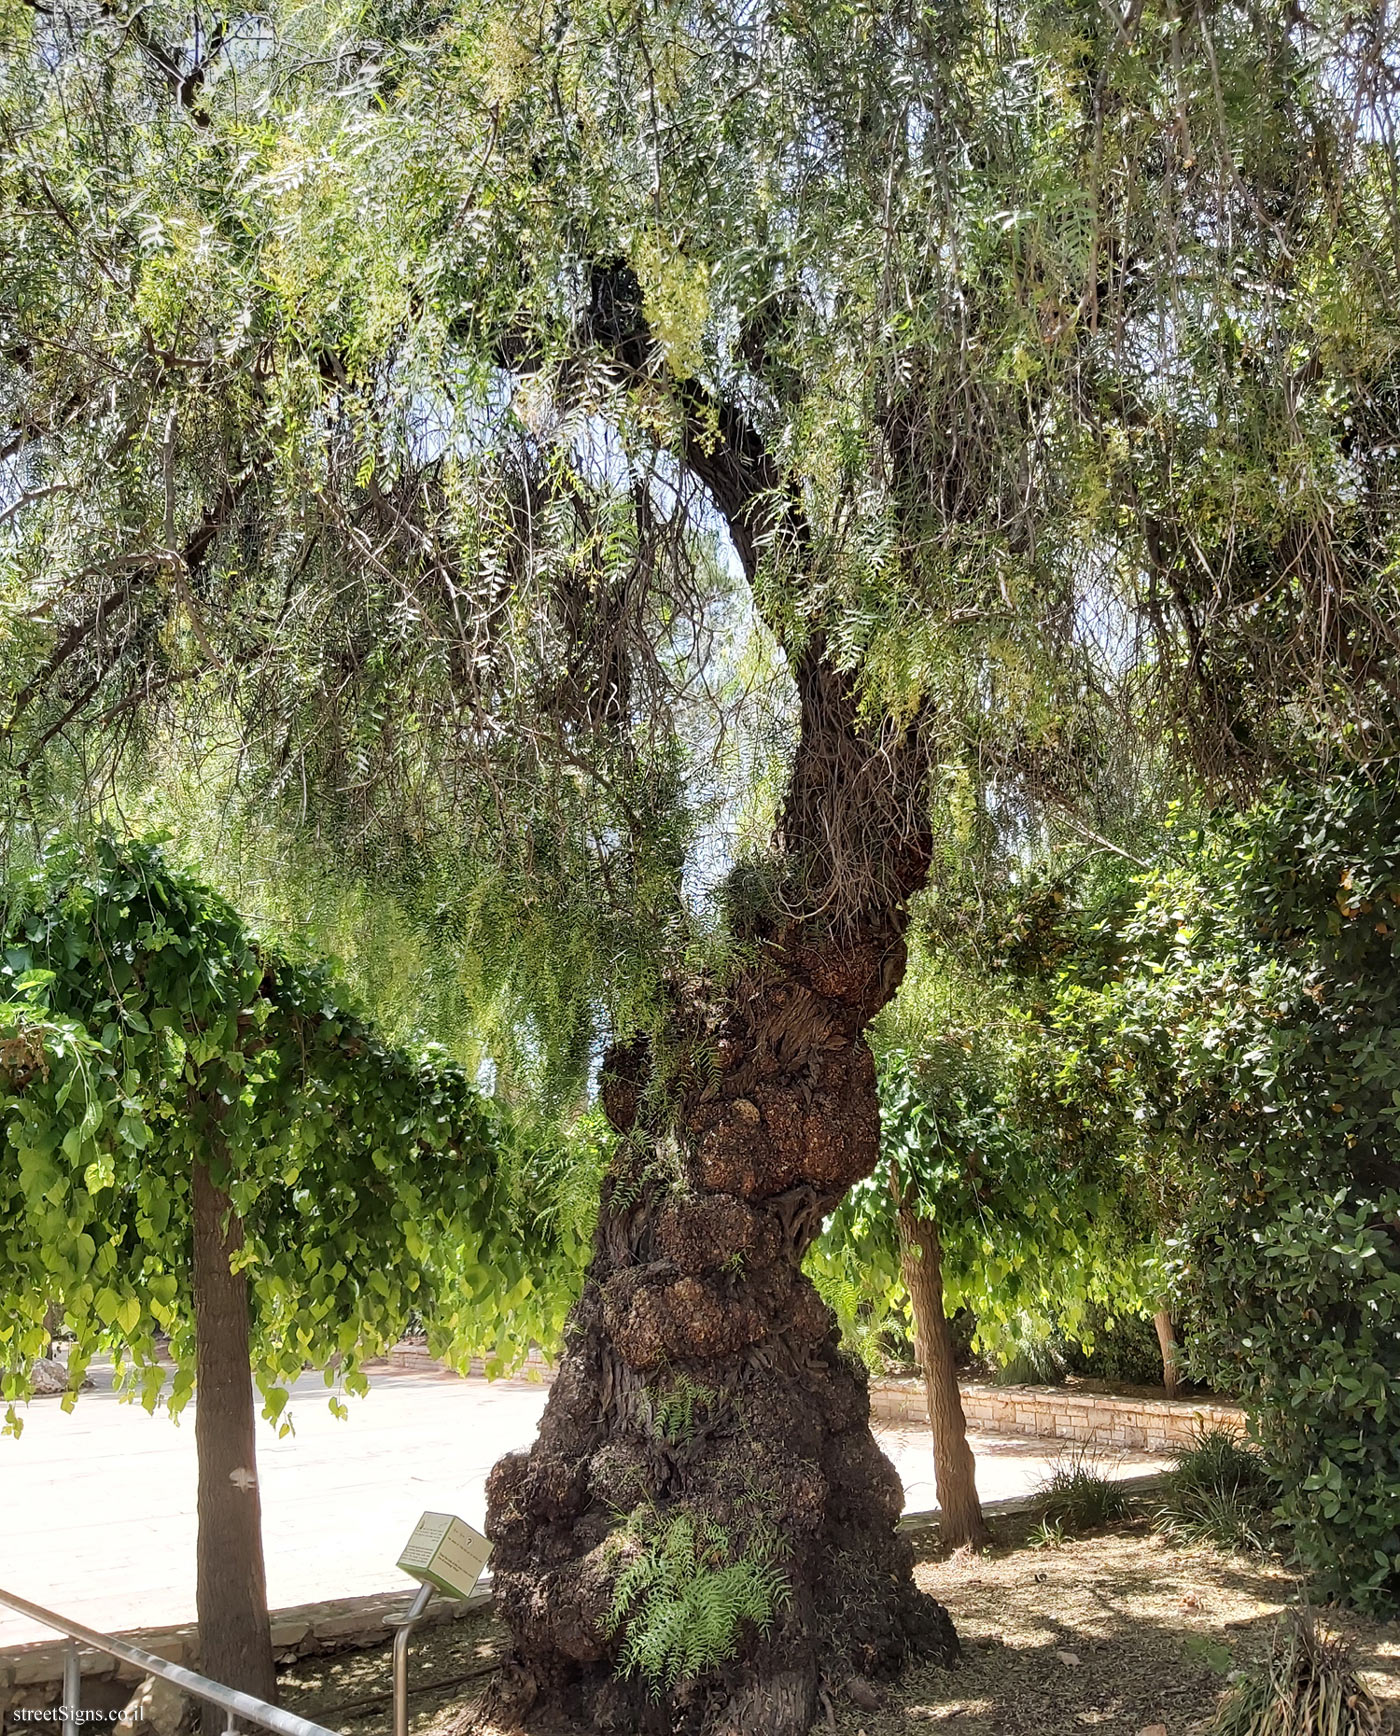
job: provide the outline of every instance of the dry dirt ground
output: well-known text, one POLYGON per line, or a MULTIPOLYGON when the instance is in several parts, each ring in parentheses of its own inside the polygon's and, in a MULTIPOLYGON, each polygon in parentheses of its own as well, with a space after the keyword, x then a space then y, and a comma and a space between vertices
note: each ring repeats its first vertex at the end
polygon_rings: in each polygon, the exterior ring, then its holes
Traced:
MULTIPOLYGON (((836 1736, 906 1736, 924 1726, 942 1736, 1116 1736, 1189 1736, 1207 1725, 1232 1671, 1264 1657, 1281 1610, 1297 1597, 1294 1579, 1276 1563, 1167 1546, 1143 1523, 1046 1549, 1002 1546, 985 1555, 942 1555, 932 1545, 918 1567, 919 1582, 950 1608, 963 1639, 966 1659, 957 1672, 917 1669, 883 1690, 884 1706, 864 1711, 836 1691, 827 1728, 836 1736)), ((284 1704, 352 1736, 379 1736, 388 1723, 388 1648, 301 1665, 284 1678, 284 1704)), ((487 1616, 428 1634, 413 1658, 414 1686, 439 1683, 437 1690, 414 1696, 414 1736, 445 1736, 484 1685, 485 1677, 459 1678, 488 1667, 504 1636, 487 1616)), ((1326 1611, 1327 1624, 1347 1638, 1368 1683, 1385 1709, 1393 1736, 1400 1736, 1400 1626, 1326 1611)), ((487 1723, 480 1736, 507 1736, 487 1723)))

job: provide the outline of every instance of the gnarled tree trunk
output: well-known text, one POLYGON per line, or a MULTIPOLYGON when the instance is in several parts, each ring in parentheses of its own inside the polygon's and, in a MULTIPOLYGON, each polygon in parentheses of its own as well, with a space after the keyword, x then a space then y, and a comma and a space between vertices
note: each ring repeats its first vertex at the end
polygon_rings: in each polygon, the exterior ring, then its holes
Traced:
MULTIPOLYGON (((193 1173, 193 1295, 196 1324, 197 1575, 196 1594, 201 1673, 275 1704, 277 1685, 267 1605, 255 1444, 255 1407, 251 1372, 247 1281, 241 1272, 231 1271, 230 1258, 242 1245, 242 1227, 227 1194, 215 1184, 206 1165, 196 1162, 193 1173)), ((206 1707, 202 1726, 206 1736, 220 1736, 227 1722, 223 1714, 206 1707)))
MULTIPOLYGON (((733 981, 676 980, 661 1041, 612 1052, 603 1075, 603 1105, 624 1142, 603 1194, 593 1259, 534 1449, 500 1461, 487 1484, 497 1605, 513 1636, 504 1700, 566 1707, 599 1729, 673 1736, 798 1736, 813 1723, 823 1683, 894 1670, 912 1653, 952 1662, 958 1644, 946 1612, 914 1585, 911 1545, 897 1531, 903 1489, 871 1435, 864 1367, 840 1349, 836 1322, 800 1268, 825 1215, 878 1161, 879 1113, 873 1057, 862 1033, 904 975, 908 899, 928 874, 927 753, 918 727, 861 725, 858 682, 830 659, 823 633, 786 647, 799 699, 799 737, 761 908, 747 910, 736 885, 729 917, 750 961, 733 981)), ((675 386, 676 458, 709 492, 751 581, 768 540, 801 566, 812 550, 800 499, 739 409, 690 380, 675 386)), ((640 287, 628 266, 615 262, 592 271, 586 333, 624 379, 647 375, 651 350, 640 287)))
POLYGON ((990 1540, 976 1488, 974 1455, 967 1442, 966 1423, 958 1384, 955 1351, 944 1308, 941 1269, 941 1247, 936 1222, 917 1213, 901 1201, 898 1208, 902 1273, 913 1307, 916 1356, 922 1371, 929 1410, 941 1536, 947 1544, 981 1546, 990 1540))
POLYGON ((834 895, 820 917, 754 918, 749 931, 757 960, 728 985, 677 983, 666 1067, 642 1045, 610 1055, 602 1089, 607 1114, 626 1139, 604 1193, 593 1261, 534 1449, 500 1461, 487 1486, 497 1604, 514 1637, 508 1692, 518 1712, 537 1700, 579 1712, 595 1729, 709 1736, 795 1736, 813 1723, 823 1680, 836 1690, 853 1674, 889 1673, 914 1654, 952 1662, 958 1645, 946 1612, 913 1584, 911 1544, 897 1532, 903 1489, 872 1437, 864 1367, 840 1348, 835 1321, 800 1268, 825 1215, 878 1161, 879 1119, 874 1060, 862 1032, 904 974, 905 901, 926 874, 928 843, 918 817, 924 767, 914 735, 890 729, 868 738, 857 726, 854 684, 830 667, 817 640, 797 666, 803 728, 777 845, 792 903, 827 885, 834 895), (768 1588, 768 1622, 707 1623, 747 1565, 768 1588), (654 1675, 625 1671, 647 1657, 654 1675))

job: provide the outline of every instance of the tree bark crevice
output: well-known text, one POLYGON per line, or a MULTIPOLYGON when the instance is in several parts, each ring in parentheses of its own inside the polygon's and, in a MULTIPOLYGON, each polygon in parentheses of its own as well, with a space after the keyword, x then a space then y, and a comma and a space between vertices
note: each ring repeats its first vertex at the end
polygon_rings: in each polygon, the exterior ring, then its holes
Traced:
POLYGON ((839 1689, 851 1675, 889 1675, 915 1656, 955 1662, 958 1642, 947 1613, 914 1585, 912 1544, 897 1531, 903 1488, 872 1436, 865 1368, 841 1347, 835 1320, 800 1268, 825 1216, 880 1157, 876 1068, 863 1030, 903 974, 903 901, 837 931, 795 922, 767 936, 738 980, 722 987, 693 981, 675 995, 672 1052, 712 1058, 655 1080, 644 1044, 611 1052, 601 1082, 606 1112, 626 1138, 604 1189, 593 1259, 535 1447, 498 1463, 487 1486, 497 1603, 514 1639, 509 1685, 517 1713, 538 1701, 582 1715, 592 1728, 656 1732, 660 1736, 794 1735, 811 1727, 823 1686, 839 1689), (678 1517, 715 1527, 717 1568, 738 1568, 780 1539, 782 1594, 767 1625, 740 1624, 727 1650, 690 1675, 658 1682, 619 1672, 622 1647, 642 1606, 618 1619, 613 1600, 622 1561, 659 1548, 678 1517))

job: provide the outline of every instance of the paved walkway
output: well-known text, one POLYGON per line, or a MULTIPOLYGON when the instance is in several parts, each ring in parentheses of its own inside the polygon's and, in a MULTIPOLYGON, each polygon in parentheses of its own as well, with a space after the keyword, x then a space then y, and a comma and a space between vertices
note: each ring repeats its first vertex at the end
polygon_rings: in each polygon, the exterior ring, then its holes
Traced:
MULTIPOLYGON (((290 1409, 297 1431, 280 1442, 269 1428, 260 1431, 259 1451, 269 1598, 272 1608, 409 1587, 394 1563, 422 1510, 453 1511, 480 1527, 484 1519, 484 1478, 501 1453, 530 1444, 547 1390, 527 1381, 462 1380, 444 1373, 378 1371, 365 1400, 348 1399, 349 1420, 332 1417, 319 1376, 298 1382, 290 1409)), ((56 1398, 36 1399, 26 1406, 20 1439, 0 1439, 0 1586, 105 1632, 191 1620, 194 1614, 196 1464, 192 1404, 177 1423, 120 1402, 100 1370, 97 1385, 65 1416, 56 1398)), ((1059 1444, 1021 1437, 973 1435, 980 1492, 988 1500, 1026 1493, 1042 1481, 1059 1444)), ((908 1511, 936 1505, 927 1430, 888 1428, 879 1437, 903 1477, 908 1511)), ((0 1608, 0 1647, 53 1636, 0 1608)), ((1124 1475, 1161 1463, 1140 1453, 1121 1459, 1124 1475)))

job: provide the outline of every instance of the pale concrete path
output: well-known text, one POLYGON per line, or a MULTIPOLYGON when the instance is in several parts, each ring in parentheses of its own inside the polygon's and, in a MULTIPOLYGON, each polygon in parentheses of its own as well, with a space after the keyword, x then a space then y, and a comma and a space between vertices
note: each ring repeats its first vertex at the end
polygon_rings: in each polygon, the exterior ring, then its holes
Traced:
MULTIPOLYGON (((482 1525, 486 1474, 500 1454, 531 1443, 548 1390, 538 1382, 463 1380, 443 1373, 376 1371, 368 1397, 348 1400, 348 1421, 331 1416, 320 1376, 298 1381, 290 1408, 297 1432, 282 1440, 262 1427, 258 1447, 270 1607, 274 1608, 411 1587, 394 1564, 421 1511, 448 1511, 482 1525)), ((192 1404, 177 1423, 118 1400, 102 1370, 68 1416, 55 1398, 36 1399, 24 1408, 21 1437, 0 1439, 0 1587, 106 1632, 194 1619, 196 1472, 192 1404)), ((985 1501, 1026 1493, 1038 1486, 1061 1448, 1059 1443, 1020 1437, 976 1435, 978 1484, 985 1501)), ((928 1433, 922 1429, 892 1427, 877 1432, 904 1481, 907 1511, 936 1506, 928 1433)), ((0 1607, 0 1647, 53 1636, 0 1607)), ((1127 1454, 1114 1461, 1128 1475, 1161 1464, 1145 1454, 1127 1454)))

